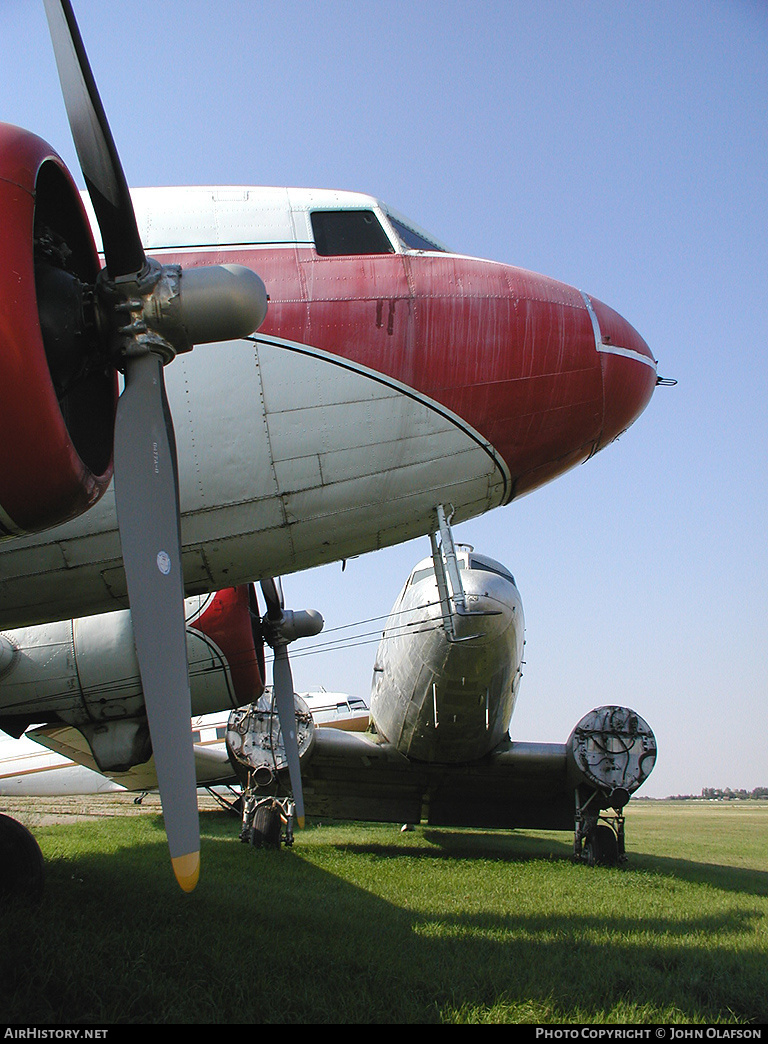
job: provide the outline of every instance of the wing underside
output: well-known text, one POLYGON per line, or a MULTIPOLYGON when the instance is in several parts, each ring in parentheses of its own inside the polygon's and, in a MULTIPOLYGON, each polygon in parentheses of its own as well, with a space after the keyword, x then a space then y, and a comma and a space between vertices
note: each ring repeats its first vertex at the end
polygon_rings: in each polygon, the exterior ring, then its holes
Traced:
POLYGON ((306 815, 324 818, 410 823, 424 822, 437 826, 464 826, 508 828, 574 829, 574 786, 569 780, 565 745, 508 742, 484 759, 465 765, 441 765, 415 762, 400 755, 390 744, 378 742, 371 736, 320 728, 316 731, 314 752, 303 770, 306 815))

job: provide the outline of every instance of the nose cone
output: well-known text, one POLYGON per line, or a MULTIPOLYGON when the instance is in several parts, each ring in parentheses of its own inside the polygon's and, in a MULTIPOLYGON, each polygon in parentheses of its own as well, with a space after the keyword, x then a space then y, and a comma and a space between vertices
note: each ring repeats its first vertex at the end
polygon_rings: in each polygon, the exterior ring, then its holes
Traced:
POLYGON ((592 320, 595 336, 595 345, 600 359, 603 389, 603 425, 597 449, 602 449, 624 432, 641 414, 650 400, 657 382, 656 362, 647 344, 636 330, 621 316, 611 308, 595 298, 583 295, 592 320))
MULTIPOLYGON (((406 256, 412 298, 406 310, 410 320, 408 351, 393 356, 392 374, 445 406, 484 438, 505 466, 507 499, 519 498, 588 459, 634 422, 650 400, 656 381, 656 363, 646 343, 627 321, 601 302, 562 282, 516 267, 457 255, 417 254, 406 256)), ((369 364, 381 368, 381 356, 369 364)))

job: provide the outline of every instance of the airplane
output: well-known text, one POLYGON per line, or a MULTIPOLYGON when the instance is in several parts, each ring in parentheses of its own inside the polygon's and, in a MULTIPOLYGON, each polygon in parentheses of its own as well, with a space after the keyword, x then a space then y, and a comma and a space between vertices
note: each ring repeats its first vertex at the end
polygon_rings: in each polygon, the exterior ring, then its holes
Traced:
MULTIPOLYGON (((43 793, 61 773, 47 770, 74 763, 89 772, 66 772, 67 785, 87 785, 100 792, 107 777, 124 789, 145 790, 157 788, 156 770, 147 723, 141 714, 143 694, 131 612, 126 610, 0 632, 0 722, 8 735, 22 735, 34 742, 35 764, 29 764, 29 750, 9 754, 15 760, 23 756, 27 773, 0 773, 0 793, 31 794, 29 779, 44 769, 45 779, 36 779, 36 793, 43 793), (57 754, 58 761, 42 760, 41 744, 57 754)), ((265 645, 270 640, 260 613, 255 585, 250 584, 184 600, 185 626, 196 777, 199 785, 210 785, 232 777, 223 741, 230 710, 264 698, 269 707, 276 702, 275 687, 266 685, 265 645), (219 729, 221 743, 202 742, 198 732, 219 729)), ((368 713, 366 702, 335 694, 319 693, 306 696, 316 721, 349 729, 367 727, 368 713)), ((289 613, 295 627, 309 634, 319 634, 324 622, 318 612, 289 613)))
MULTIPOLYGON (((395 603, 385 625, 375 661, 370 701, 371 729, 365 732, 338 732, 313 723, 297 696, 297 716, 308 722, 300 743, 303 793, 307 814, 323 818, 457 827, 550 829, 574 831, 574 859, 592 864, 613 865, 625 861, 625 809, 631 797, 650 775, 657 757, 656 739, 649 725, 633 709, 615 705, 594 708, 577 723, 565 744, 524 742, 511 739, 511 723, 522 675, 525 624, 521 599, 513 575, 502 564, 463 545, 455 546, 449 526, 442 524, 441 539, 432 534, 432 555, 416 564, 395 603)), ((256 807, 287 791, 286 763, 271 740, 276 725, 261 703, 230 712, 226 743, 244 793, 244 830, 251 824, 256 807)))
POLYGON ((263 624, 275 649, 275 693, 287 738, 299 824, 303 805, 287 644, 297 636, 274 578, 435 532, 440 506, 458 522, 511 502, 606 448, 639 417, 659 382, 656 359, 638 332, 612 308, 583 291, 512 266, 457 254, 373 196, 327 190, 222 186, 129 190, 69 0, 44 0, 67 112, 87 192, 87 206, 54 149, 27 130, 0 125, 0 205, 4 217, 0 274, 0 438, 5 451, 0 477, 0 628, 17 628, 130 608, 141 676, 142 704, 131 704, 130 721, 97 716, 91 728, 101 759, 143 755, 141 738, 151 737, 173 870, 184 891, 194 890, 201 869, 183 599, 259 580, 268 605, 263 624))
MULTIPOLYGON (((587 862, 615 864, 625 858, 623 809, 654 768, 657 746, 651 729, 634 710, 618 706, 595 708, 578 723, 565 745, 512 741, 511 722, 522 676, 525 624, 521 596, 510 570, 467 544, 455 546, 449 522, 441 512, 441 531, 431 535, 432 555, 415 565, 389 614, 375 660, 370 700, 326 692, 293 694, 306 811, 324 818, 417 822, 451 826, 532 827, 574 831, 574 856, 587 862)), ((86 717, 72 708, 111 701, 113 715, 132 692, 140 699, 140 682, 128 610, 7 633, 2 638, 15 657, 0 675, 0 711, 25 715, 25 704, 45 706, 48 723, 26 733, 25 748, 0 743, 0 795, 84 794, 117 791, 148 792, 158 786, 153 760, 102 774, 93 752, 99 747, 87 738, 86 717)), ((263 685, 264 643, 253 608, 256 590, 248 586, 188 601, 187 634, 193 711, 192 730, 198 787, 240 786, 244 834, 252 840, 254 816, 260 807, 270 806, 289 826, 284 836, 292 842, 293 801, 284 742, 270 687, 263 685), (249 692, 249 704, 237 705, 249 692)))

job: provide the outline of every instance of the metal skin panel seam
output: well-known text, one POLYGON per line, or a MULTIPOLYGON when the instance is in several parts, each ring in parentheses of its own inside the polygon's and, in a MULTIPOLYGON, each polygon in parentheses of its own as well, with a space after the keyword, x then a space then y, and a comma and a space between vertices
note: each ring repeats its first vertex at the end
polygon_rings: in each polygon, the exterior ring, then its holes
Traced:
MULTIPOLYGON (((392 397, 403 413, 389 451, 396 451, 386 511, 382 512, 382 478, 378 473, 349 475, 329 486, 318 485, 310 498, 287 487, 274 490, 244 483, 237 454, 256 452, 264 463, 254 479, 274 481, 274 461, 263 436, 251 446, 240 431, 229 471, 217 459, 224 447, 219 440, 231 434, 231 420, 241 416, 263 432, 262 392, 252 377, 230 390, 227 415, 212 421, 220 427, 208 430, 203 423, 194 432, 196 446, 212 455, 204 507, 184 512, 185 571, 192 555, 204 553, 206 570, 201 582, 218 588, 244 582, 270 570, 283 574, 314 564, 398 541, 404 533, 415 536, 430 526, 431 513, 446 489, 457 501, 457 510, 471 515, 499 503, 511 487, 503 464, 477 433, 420 394, 362 366, 304 346, 287 347, 276 341, 259 344, 258 374, 263 385, 263 401, 270 429, 271 382, 281 395, 308 380, 322 401, 367 403, 382 392, 392 397), (449 463, 458 450, 438 435, 443 428, 464 442, 461 470, 449 463), (398 444, 397 434, 421 423, 428 420, 424 439, 398 444), (412 456, 418 446, 421 450, 420 461, 412 456)), ((26 537, 0 553, 0 569, 9 598, 0 611, 12 627, 54 611, 60 619, 83 612, 113 609, 121 595, 120 566, 112 498, 108 497, 86 516, 34 540, 26 537)), ((184 394, 185 367, 196 367, 196 385, 216 389, 206 377, 205 355, 169 368, 169 395, 184 394)), ((336 421, 347 435, 368 436, 372 449, 392 438, 391 425, 362 433, 353 410, 346 418, 341 412, 336 421)), ((314 433, 288 428, 294 447, 282 441, 279 455, 286 460, 301 457, 314 433)), ((189 480, 194 470, 184 464, 190 449, 180 438, 180 463, 189 480)), ((364 454, 358 455, 356 467, 370 472, 364 454)), ((199 503, 197 475, 193 482, 192 504, 199 503)), ((256 365, 242 358, 243 373, 256 365)), ((211 375, 224 376, 214 361, 211 375)), ((185 486, 182 490, 182 510, 187 507, 185 486)))

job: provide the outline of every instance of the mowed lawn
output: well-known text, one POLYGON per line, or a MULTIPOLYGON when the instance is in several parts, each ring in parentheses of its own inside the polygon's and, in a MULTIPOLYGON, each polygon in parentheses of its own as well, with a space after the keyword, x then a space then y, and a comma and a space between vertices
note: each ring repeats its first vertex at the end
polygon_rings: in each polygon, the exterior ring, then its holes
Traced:
POLYGON ((47 859, 45 896, 39 906, 5 905, 0 953, 0 1022, 119 1025, 195 1023, 391 1024, 446 1023, 768 1023, 768 802, 632 802, 626 819, 629 863, 621 868, 590 868, 571 861, 572 839, 568 834, 433 829, 423 826, 408 834, 389 824, 309 824, 291 849, 264 852, 238 842, 239 821, 207 805, 202 814, 203 872, 195 893, 182 895, 172 878, 159 808, 153 799, 141 811, 126 799, 102 798, 77 820, 69 805, 59 823, 40 819, 40 805, 4 802, 2 810, 30 824, 47 859))

